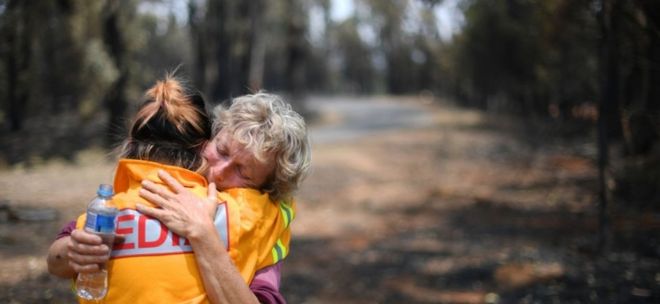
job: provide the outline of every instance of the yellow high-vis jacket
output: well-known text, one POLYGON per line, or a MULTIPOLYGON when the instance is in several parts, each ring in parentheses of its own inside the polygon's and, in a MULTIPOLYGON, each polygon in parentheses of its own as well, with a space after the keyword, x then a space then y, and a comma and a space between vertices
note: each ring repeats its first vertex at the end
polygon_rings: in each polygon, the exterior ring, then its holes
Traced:
MULTIPOLYGON (((209 303, 189 240, 175 234, 157 220, 140 213, 136 209, 137 203, 153 207, 157 207, 138 195, 143 179, 168 187, 157 175, 159 169, 165 170, 195 195, 203 198, 207 197, 207 183, 204 177, 194 172, 181 168, 148 161, 121 159, 116 170, 114 183, 115 195, 111 202, 118 210, 116 233, 126 236, 123 243, 114 245, 107 267, 108 275, 108 293, 101 303, 209 303)), ((218 193, 218 206, 214 223, 224 245, 246 284, 251 282, 256 271, 279 262, 287 256, 289 251, 290 233, 289 225, 295 214, 295 204, 291 202, 272 202, 268 195, 254 189, 238 188, 218 193)), ((84 227, 86 217, 83 213, 77 220, 77 229, 84 227)))

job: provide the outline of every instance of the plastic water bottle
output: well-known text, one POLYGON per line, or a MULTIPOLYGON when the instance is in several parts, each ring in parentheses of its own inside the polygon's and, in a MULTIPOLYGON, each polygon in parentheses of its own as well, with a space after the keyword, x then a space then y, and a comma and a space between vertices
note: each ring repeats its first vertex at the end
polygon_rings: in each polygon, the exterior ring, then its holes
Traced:
MULTIPOLYGON (((107 246, 111 249, 113 244, 115 227, 116 227, 116 218, 118 210, 109 203, 113 195, 113 189, 111 185, 101 184, 97 191, 97 196, 88 204, 85 227, 85 231, 99 235, 107 246)), ((88 300, 99 300, 105 297, 108 289, 107 272, 104 265, 99 265, 101 269, 99 272, 91 273, 79 273, 76 282, 76 292, 79 297, 88 300)))

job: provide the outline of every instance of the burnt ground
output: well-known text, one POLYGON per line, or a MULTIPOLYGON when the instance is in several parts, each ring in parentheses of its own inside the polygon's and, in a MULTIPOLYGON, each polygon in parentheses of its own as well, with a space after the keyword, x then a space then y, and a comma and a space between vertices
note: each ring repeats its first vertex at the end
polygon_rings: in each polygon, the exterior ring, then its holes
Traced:
MULTIPOLYGON (((424 113, 424 123, 393 125, 366 124, 368 131, 361 130, 358 136, 318 136, 324 128, 346 125, 343 113, 321 113, 320 123, 313 128, 314 156, 312 172, 299 192, 297 217, 293 224, 294 241, 283 271, 283 293, 291 303, 660 303, 660 214, 635 211, 616 200, 610 208, 611 224, 608 246, 601 250, 598 245, 596 152, 591 134, 567 137, 566 130, 554 128, 542 121, 521 121, 499 116, 491 116, 442 104, 409 100, 404 103, 408 109, 415 108, 424 113)), ((44 258, 47 247, 60 226, 82 210, 96 185, 111 178, 113 165, 100 152, 88 151, 77 156, 75 163, 51 161, 30 168, 16 167, 0 171, 0 199, 12 210, 31 208, 57 211, 55 220, 33 221, 0 211, 0 303, 71 303, 70 282, 47 275, 44 258)), ((370 100, 361 102, 391 105, 391 101, 370 100)), ((346 134, 353 134, 350 128, 339 129, 346 134)), ((418 117, 415 111, 406 117, 418 117)))

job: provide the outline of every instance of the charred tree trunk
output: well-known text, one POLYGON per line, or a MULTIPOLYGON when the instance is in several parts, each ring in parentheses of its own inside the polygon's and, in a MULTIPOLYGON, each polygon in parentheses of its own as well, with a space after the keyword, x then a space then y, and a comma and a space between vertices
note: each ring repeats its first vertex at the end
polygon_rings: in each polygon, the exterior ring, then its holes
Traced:
POLYGON ((263 26, 263 13, 261 12, 267 11, 268 2, 264 2, 263 0, 254 0, 249 2, 250 6, 251 40, 252 41, 251 46, 249 62, 249 72, 247 76, 248 86, 249 90, 254 92, 262 89, 263 87, 264 66, 265 62, 266 44, 263 26))
POLYGON ((214 68, 209 78, 213 99, 219 101, 226 101, 233 97, 244 94, 252 90, 261 89, 261 82, 263 77, 265 50, 263 39, 262 22, 265 3, 261 0, 247 1, 225 0, 227 1, 209 1, 206 22, 208 26, 208 36, 211 43, 212 54, 208 64, 214 68))
POLYGON ((630 14, 636 17, 628 17, 635 29, 640 35, 635 44, 635 48, 632 56, 636 58, 634 67, 629 74, 625 87, 624 99, 629 110, 624 120, 624 137, 626 144, 626 151, 628 155, 644 156, 652 152, 654 147, 660 139, 660 132, 657 119, 660 115, 660 86, 656 85, 660 82, 660 32, 660 3, 656 1, 635 1, 634 11, 630 14))
POLYGON ((109 121, 106 144, 113 145, 117 138, 125 133, 124 118, 127 110, 126 89, 128 82, 128 68, 126 60, 126 52, 124 38, 119 23, 119 18, 121 10, 121 2, 109 0, 106 4, 106 10, 107 14, 103 21, 103 38, 106 46, 119 72, 119 77, 112 85, 105 98, 105 104, 109 113, 109 121))
POLYGON ((286 88, 291 96, 289 101, 300 113, 306 113, 305 105, 303 100, 305 93, 305 71, 304 67, 306 59, 305 56, 305 30, 304 15, 300 6, 301 4, 296 0, 287 0, 287 7, 291 17, 287 20, 286 35, 286 55, 287 63, 285 68, 286 82, 286 88))
POLYGON ((7 94, 9 126, 11 132, 19 132, 23 127, 23 123, 25 119, 25 112, 28 100, 28 91, 24 85, 24 79, 30 68, 31 47, 30 44, 31 30, 30 20, 22 19, 21 1, 8 1, 5 14, 5 18, 9 18, 11 24, 7 27, 7 51, 6 58, 7 80, 8 89, 7 94))
POLYGON ((232 62, 232 80, 231 95, 234 96, 246 94, 249 90, 249 75, 251 68, 251 57, 254 44, 255 32, 258 29, 252 28, 253 20, 253 14, 261 8, 257 6, 258 0, 252 1, 241 1, 237 7, 238 12, 233 15, 239 18, 233 22, 235 26, 231 34, 232 39, 236 47, 231 50, 232 62))
POLYGON ((657 84, 660 83, 660 2, 656 1, 637 1, 637 3, 646 18, 646 24, 645 32, 649 40, 647 56, 648 56, 647 66, 649 75, 649 85, 646 86, 647 90, 645 96, 646 98, 644 108, 648 109, 654 114, 658 114, 660 111, 660 86, 657 84))
POLYGON ((208 7, 207 20, 209 27, 209 37, 213 44, 214 48, 214 52, 215 74, 210 83, 213 100, 222 101, 227 99, 232 95, 230 94, 231 88, 230 80, 231 74, 231 67, 230 48, 231 40, 228 36, 228 18, 230 18, 229 9, 230 1, 209 1, 208 7))
POLYGON ((207 55, 206 48, 207 48, 205 36, 206 34, 203 19, 200 15, 199 7, 195 0, 192 0, 188 2, 189 14, 188 18, 190 30, 193 42, 194 63, 193 72, 193 80, 196 87, 202 92, 206 94, 208 93, 206 72, 207 62, 207 55))
POLYGON ((618 45, 621 13, 621 0, 602 0, 602 9, 599 15, 602 37, 602 44, 600 57, 601 61, 601 96, 599 106, 598 129, 598 159, 599 181, 599 234, 598 238, 599 248, 606 249, 609 244, 609 217, 607 212, 609 200, 609 193, 607 185, 607 173, 609 158, 609 143, 611 139, 620 136, 619 116, 619 96, 620 92, 619 83, 620 72, 619 61, 620 54, 618 45))

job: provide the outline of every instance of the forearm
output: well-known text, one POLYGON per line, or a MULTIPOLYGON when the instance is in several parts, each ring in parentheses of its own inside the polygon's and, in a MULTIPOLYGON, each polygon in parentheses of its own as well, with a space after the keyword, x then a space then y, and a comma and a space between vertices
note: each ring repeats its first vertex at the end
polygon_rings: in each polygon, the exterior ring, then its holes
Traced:
POLYGON ((190 236, 189 239, 193 248, 205 289, 211 303, 258 303, 257 299, 243 279, 231 260, 223 245, 219 242, 220 238, 215 229, 210 229, 207 234, 202 234, 198 237, 190 236))
POLYGON ((69 263, 68 254, 67 242, 70 236, 66 236, 56 240, 51 246, 48 251, 48 255, 47 259, 48 269, 49 273, 59 277, 66 278, 71 278, 75 277, 76 273, 70 265, 69 263))

